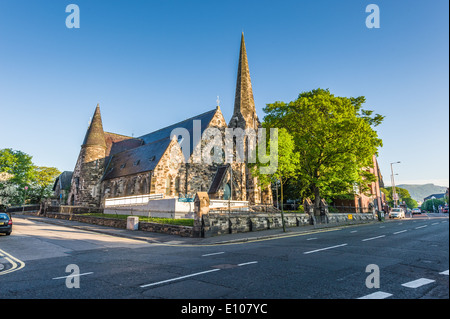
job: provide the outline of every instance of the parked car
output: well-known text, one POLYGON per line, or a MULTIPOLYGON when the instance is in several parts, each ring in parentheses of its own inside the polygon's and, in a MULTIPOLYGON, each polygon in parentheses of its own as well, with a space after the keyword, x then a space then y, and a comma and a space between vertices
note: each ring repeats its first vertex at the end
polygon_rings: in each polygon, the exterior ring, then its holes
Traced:
POLYGON ((449 211, 449 210, 448 206, 446 206, 442 208, 442 213, 448 213, 449 211))
POLYGON ((411 210, 412 214, 421 214, 422 212, 420 208, 415 208, 411 210))
POLYGON ((10 235, 12 231, 12 218, 6 213, 0 213, 0 233, 3 233, 7 235, 10 235))
POLYGON ((401 208, 392 208, 390 213, 389 214, 389 218, 405 218, 405 213, 403 209, 401 208))

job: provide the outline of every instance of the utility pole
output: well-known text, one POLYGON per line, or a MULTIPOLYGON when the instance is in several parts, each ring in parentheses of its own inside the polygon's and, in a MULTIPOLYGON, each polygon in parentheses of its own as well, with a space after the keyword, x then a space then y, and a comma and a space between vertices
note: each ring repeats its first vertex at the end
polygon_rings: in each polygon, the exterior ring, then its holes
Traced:
POLYGON ((394 201, 394 207, 397 207, 397 200, 398 200, 395 187, 394 175, 393 168, 393 164, 402 163, 400 161, 396 162, 390 163, 391 168, 392 186, 393 196, 392 194, 394 201))

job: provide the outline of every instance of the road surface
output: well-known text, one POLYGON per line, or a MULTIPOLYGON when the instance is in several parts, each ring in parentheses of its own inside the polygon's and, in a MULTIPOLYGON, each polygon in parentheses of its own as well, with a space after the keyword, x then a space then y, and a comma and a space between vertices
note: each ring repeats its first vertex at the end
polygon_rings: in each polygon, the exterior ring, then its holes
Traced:
POLYGON ((15 217, 13 233, 9 236, 0 236, 0 299, 43 298, 47 299, 68 298, 117 298, 214 299, 218 298, 231 299, 371 299, 449 299, 449 230, 448 215, 441 214, 415 215, 412 219, 388 221, 371 224, 329 228, 317 233, 296 234, 291 236, 224 245, 162 245, 39 222, 24 218, 15 217))

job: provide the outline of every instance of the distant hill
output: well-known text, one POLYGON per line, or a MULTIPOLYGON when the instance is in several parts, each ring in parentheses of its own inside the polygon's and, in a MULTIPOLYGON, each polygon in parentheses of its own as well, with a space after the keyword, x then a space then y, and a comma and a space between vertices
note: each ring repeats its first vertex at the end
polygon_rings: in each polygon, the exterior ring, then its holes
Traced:
POLYGON ((411 184, 404 184, 396 185, 396 187, 399 187, 408 190, 412 198, 417 201, 423 201, 424 198, 430 195, 435 194, 445 193, 447 188, 447 187, 435 185, 430 183, 430 184, 415 185, 411 184))

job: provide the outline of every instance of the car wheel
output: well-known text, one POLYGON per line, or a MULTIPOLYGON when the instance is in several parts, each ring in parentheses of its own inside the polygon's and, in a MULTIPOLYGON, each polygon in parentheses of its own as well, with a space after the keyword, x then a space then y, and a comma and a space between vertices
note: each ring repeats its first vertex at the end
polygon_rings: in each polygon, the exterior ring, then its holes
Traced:
POLYGON ((6 236, 8 236, 12 233, 10 232, 5 233, 6 236))

